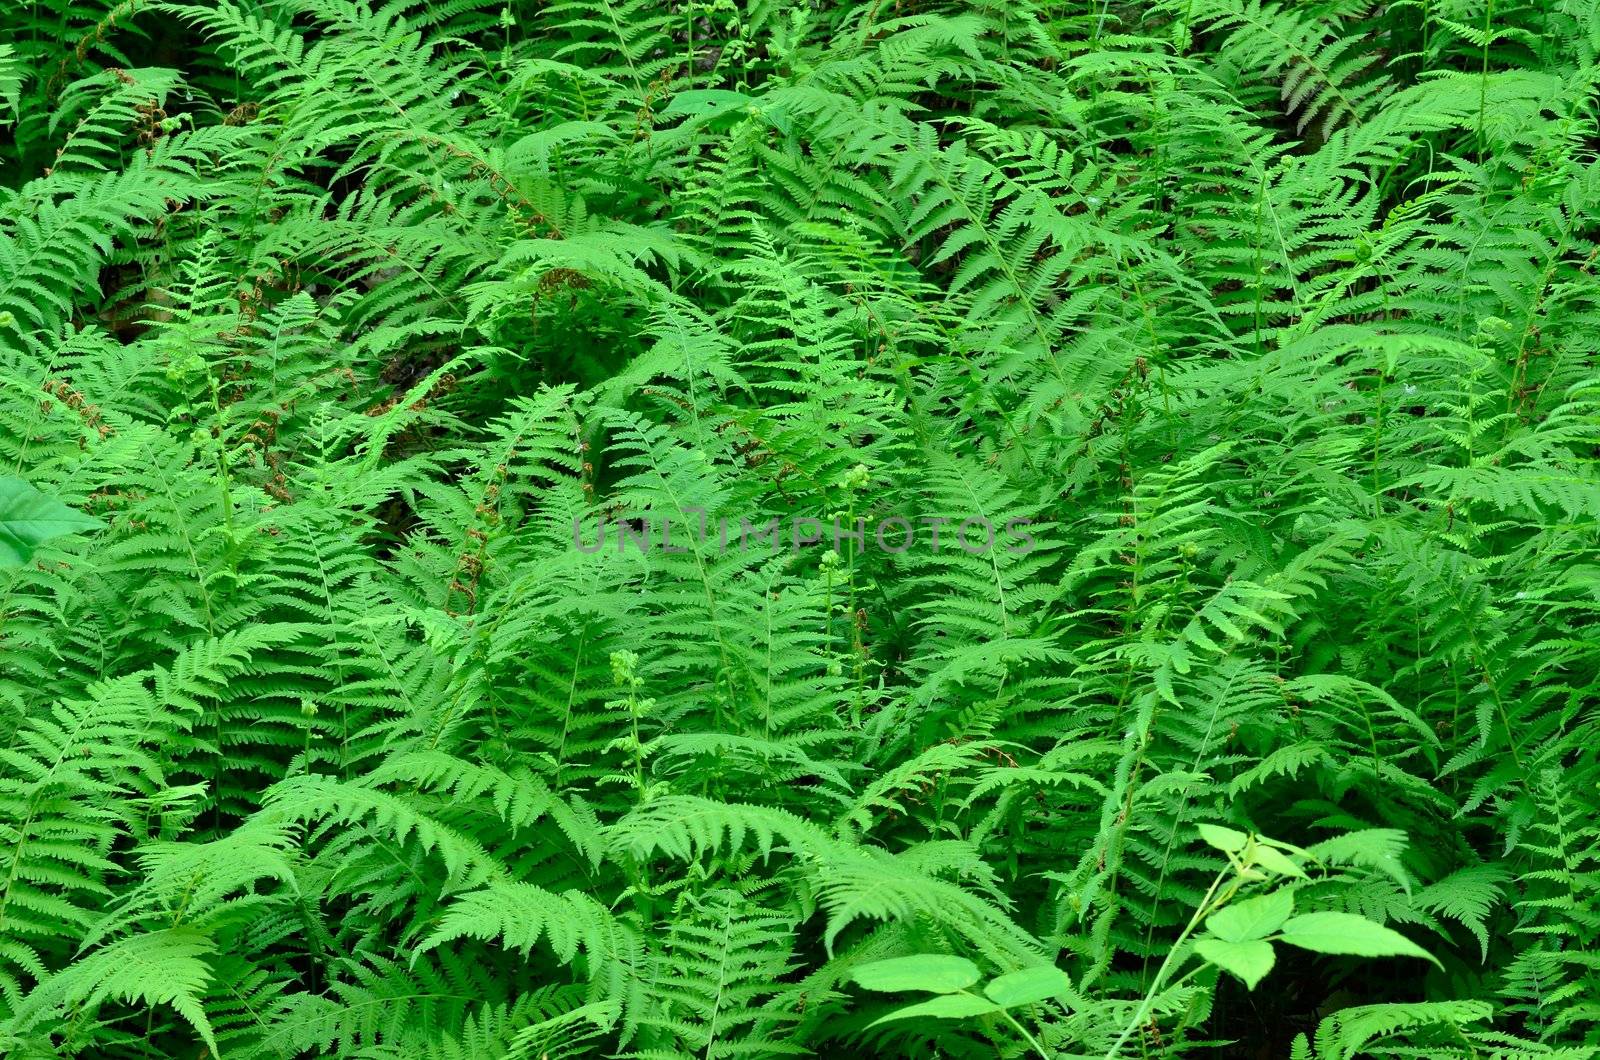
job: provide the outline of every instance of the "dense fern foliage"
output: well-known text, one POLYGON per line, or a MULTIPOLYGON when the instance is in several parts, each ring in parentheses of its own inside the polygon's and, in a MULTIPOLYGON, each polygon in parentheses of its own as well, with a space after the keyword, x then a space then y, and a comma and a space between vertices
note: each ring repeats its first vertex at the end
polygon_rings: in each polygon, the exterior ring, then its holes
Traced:
POLYGON ((806 0, 16 0, 0 30, 0 1054, 15 1058, 987 1057, 1600 1058, 1600 127, 1600 5, 1593 0, 806 0))

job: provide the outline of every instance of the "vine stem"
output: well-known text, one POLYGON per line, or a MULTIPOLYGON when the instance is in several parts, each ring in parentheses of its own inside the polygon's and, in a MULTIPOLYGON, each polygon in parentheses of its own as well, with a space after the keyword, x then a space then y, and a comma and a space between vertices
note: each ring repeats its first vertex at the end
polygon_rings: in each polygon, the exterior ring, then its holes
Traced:
POLYGON ((1051 1060, 1051 1055, 1045 1048, 1033 1035, 1029 1033, 1019 1021, 1007 1011, 1003 1009, 999 1013, 1044 1060, 1051 1060))
MULTIPOLYGON (((1104 1055, 1103 1060, 1116 1060, 1123 1046, 1149 1013, 1167 975, 1172 969, 1175 958, 1203 919, 1212 909, 1214 897, 1229 872, 1225 868, 1214 880, 1193 915, 1168 952, 1134 1014, 1115 1042, 1104 1055)), ((1232 895, 1232 891, 1217 905, 1223 904, 1232 895)))

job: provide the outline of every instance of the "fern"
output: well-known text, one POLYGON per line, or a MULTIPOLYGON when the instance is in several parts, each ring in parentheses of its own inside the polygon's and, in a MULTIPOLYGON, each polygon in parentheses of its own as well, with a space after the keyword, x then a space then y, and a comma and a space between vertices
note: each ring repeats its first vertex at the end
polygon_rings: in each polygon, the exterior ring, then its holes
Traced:
POLYGON ((0 1054, 22 1057, 349 1058, 919 1056, 1596 1056, 1598 558, 1595 3, 1164 0, 1160 3, 356 0, 74 3, 30 0, 0 34, 0 628, 0 1054))

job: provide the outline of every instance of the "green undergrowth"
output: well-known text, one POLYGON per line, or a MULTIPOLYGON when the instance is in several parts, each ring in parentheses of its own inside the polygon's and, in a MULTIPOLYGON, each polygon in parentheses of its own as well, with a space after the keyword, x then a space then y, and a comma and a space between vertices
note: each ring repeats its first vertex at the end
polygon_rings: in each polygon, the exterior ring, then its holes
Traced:
POLYGON ((1154 0, 1144 3, 1019 0, 220 0, 190 3, 17 0, 0 23, 0 1055, 11 1057, 443 1060, 798 1056, 1572 1060, 1600 1057, 1600 326, 1599 9, 1593 0, 1154 0))

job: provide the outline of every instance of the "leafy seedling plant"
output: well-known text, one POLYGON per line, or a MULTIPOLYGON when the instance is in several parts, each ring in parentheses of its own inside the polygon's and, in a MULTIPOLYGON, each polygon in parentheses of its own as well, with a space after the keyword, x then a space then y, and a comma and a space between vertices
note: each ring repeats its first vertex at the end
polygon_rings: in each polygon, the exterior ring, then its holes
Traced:
MULTIPOLYGON (((1231 973, 1253 990, 1276 964, 1275 942, 1329 955, 1418 957, 1439 964, 1432 956, 1400 933, 1357 914, 1324 910, 1295 915, 1295 881, 1308 879, 1303 864, 1317 860, 1307 851, 1290 843, 1205 823, 1198 828, 1200 838, 1224 854, 1229 864, 1217 875, 1104 1059, 1114 1060, 1135 1030, 1145 1022, 1165 986, 1174 986, 1212 966, 1231 973), (1241 898, 1241 893, 1257 884, 1269 887, 1264 893, 1241 898), (1195 957, 1200 958, 1181 976, 1173 976, 1195 957)), ((983 972, 973 961, 953 955, 921 954, 866 963, 854 971, 854 981, 865 989, 888 993, 927 992, 939 996, 901 1007, 876 1020, 871 1026, 910 1019, 969 1019, 996 1016, 1012 1027, 1036 1054, 1049 1060, 1054 1054, 1016 1018, 1014 1011, 1036 1003, 1074 997, 1070 978, 1056 967, 1035 966, 1001 974, 975 990, 983 972)))

